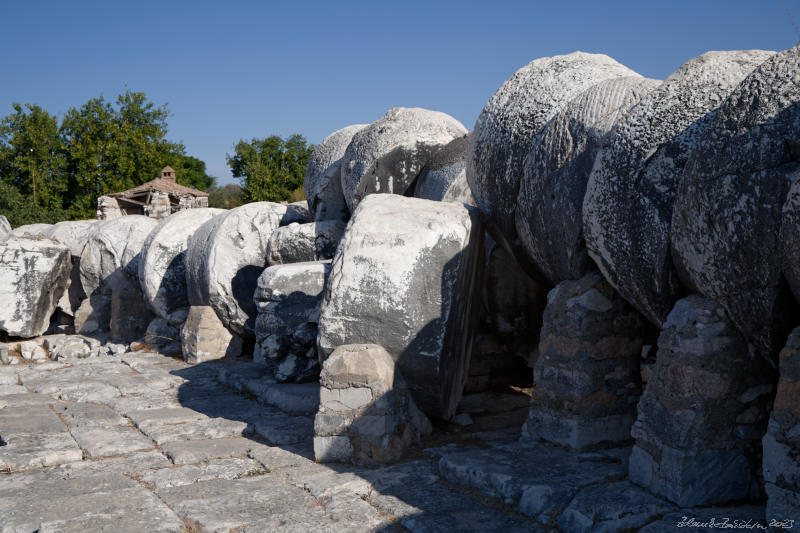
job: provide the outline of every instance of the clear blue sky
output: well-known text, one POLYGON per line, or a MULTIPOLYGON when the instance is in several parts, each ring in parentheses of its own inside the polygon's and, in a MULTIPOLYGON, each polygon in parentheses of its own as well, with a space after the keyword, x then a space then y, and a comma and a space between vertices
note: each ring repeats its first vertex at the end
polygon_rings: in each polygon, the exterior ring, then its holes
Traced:
POLYGON ((233 181, 224 159, 238 139, 302 133, 313 144, 347 124, 372 122, 393 106, 417 106, 448 112, 470 129, 486 101, 513 72, 535 58, 579 50, 607 54, 643 75, 663 79, 686 60, 709 50, 757 48, 780 50, 796 45, 799 37, 786 12, 787 8, 800 23, 800 0, 614 2, 606 1, 435 2, 397 1, 258 2, 148 1, 117 2, 5 0, 0 5, 0 117, 12 112, 11 102, 37 103, 56 115, 101 94, 112 100, 127 88, 146 92, 151 101, 170 106, 169 139, 184 142, 189 153, 205 161, 210 172, 224 183, 233 181))

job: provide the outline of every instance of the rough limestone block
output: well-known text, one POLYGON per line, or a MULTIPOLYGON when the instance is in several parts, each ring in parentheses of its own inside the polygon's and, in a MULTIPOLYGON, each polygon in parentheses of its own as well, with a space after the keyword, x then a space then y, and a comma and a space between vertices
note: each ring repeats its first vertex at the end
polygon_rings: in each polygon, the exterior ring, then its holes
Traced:
POLYGON ((455 139, 435 152, 423 169, 418 178, 414 190, 414 197, 438 201, 466 203, 475 206, 475 201, 466 178, 466 153, 471 135, 467 134, 455 139))
POLYGON ((315 221, 332 220, 345 221, 349 219, 350 213, 342 191, 341 176, 341 159, 354 135, 368 125, 358 124, 345 127, 332 133, 314 148, 306 168, 305 180, 303 186, 308 205, 315 221))
POLYGON ((19 226, 11 231, 11 235, 20 237, 25 236, 46 236, 44 233, 52 228, 53 224, 39 223, 30 224, 19 226))
POLYGON ((145 296, 142 292, 140 281, 125 270, 113 273, 107 280, 111 288, 110 310, 108 323, 110 334, 110 339, 115 342, 132 342, 141 338, 146 332, 148 325, 153 318, 153 314, 145 296))
POLYGON ((70 251, 63 245, 42 237, 10 237, 0 245, 0 329, 10 336, 23 337, 32 337, 40 335, 47 330, 51 317, 68 283, 71 266, 70 251))
POLYGON ((565 281, 556 286, 548 295, 548 302, 544 315, 538 358, 534 366, 534 388, 529 415, 523 433, 533 440, 544 440, 579 450, 622 443, 630 440, 630 429, 636 417, 635 405, 641 392, 639 360, 643 343, 642 319, 639 314, 622 299, 596 270, 577 281, 565 281))
POLYGON ((800 392, 800 328, 795 328, 780 354, 780 375, 773 407, 770 417, 767 432, 763 439, 763 473, 767 495, 767 517, 779 519, 795 518, 800 505, 800 427, 800 403, 798 399, 800 392))
POLYGON ((671 246, 673 258, 681 278, 692 289, 719 302, 748 341, 763 355, 773 360, 790 329, 796 326, 796 310, 784 304, 791 299, 782 282, 778 241, 782 219, 781 211, 792 181, 800 170, 800 158, 797 147, 800 142, 800 84, 796 81, 800 67, 800 45, 774 55, 752 72, 722 104, 701 138, 686 165, 673 210, 671 246))
POLYGON ((578 95, 547 123, 534 138, 526 157, 515 213, 515 223, 520 242, 528 256, 550 283, 554 285, 563 281, 579 279, 595 267, 585 248, 582 221, 582 211, 587 182, 604 136, 629 109, 658 85, 659 81, 636 77, 611 78, 596 84, 578 95))
POLYGON ((64 314, 72 317, 86 296, 80 280, 80 256, 94 225, 97 220, 81 220, 79 221, 65 221, 59 222, 45 229, 43 233, 46 237, 61 243, 69 248, 72 261, 72 268, 68 285, 66 290, 59 301, 58 306, 64 314))
POLYGON ((368 196, 359 205, 337 251, 326 288, 319 325, 318 346, 321 360, 326 359, 337 346, 356 343, 379 343, 395 358, 419 406, 430 416, 452 419, 467 378, 472 338, 478 314, 484 262, 483 226, 476 211, 463 205, 381 194, 368 196))
MULTIPOLYGON (((796 300, 800 302, 800 179, 795 179, 790 188, 782 210, 783 216, 780 233, 780 255, 782 271, 787 280, 796 300)), ((798 157, 800 157, 800 145, 798 145, 798 157)))
POLYGON ((274 265, 332 259, 346 226, 344 222, 336 220, 329 220, 319 222, 300 224, 293 223, 279 228, 272 232, 267 245, 267 265, 274 265))
POLYGON ((543 126, 573 98, 598 82, 611 78, 637 76, 635 72, 604 55, 575 52, 570 54, 537 59, 520 69, 500 87, 483 108, 472 132, 467 154, 467 178, 478 207, 487 217, 491 226, 499 227, 498 238, 503 238, 505 246, 514 242, 516 233, 514 215, 525 160, 533 139, 543 126))
POLYGON ((678 298, 684 293, 670 257, 671 220, 675 198, 687 161, 720 104, 750 72, 774 53, 761 51, 732 51, 728 52, 708 52, 685 63, 627 114, 606 138, 588 183, 583 212, 586 244, 590 254, 606 277, 625 298, 657 326, 661 326, 678 298))
POLYGON ((158 224, 154 219, 140 215, 130 215, 99 222, 93 225, 80 257, 80 277, 85 294, 90 297, 97 293, 111 296, 111 285, 105 281, 118 270, 128 270, 134 277, 138 271, 138 258, 145 240, 150 232, 158 224))
POLYGON ((7 219, 4 215, 0 215, 0 237, 6 236, 12 232, 12 229, 7 219))
POLYGON ((358 464, 372 464, 396 461, 408 446, 419 441, 422 436, 433 430, 429 421, 417 408, 392 356, 379 345, 341 345, 325 360, 320 377, 320 405, 316 416, 314 445, 316 461, 348 461, 358 464))
POLYGON ((767 414, 774 389, 766 361, 749 356, 746 342, 720 305, 704 297, 693 295, 678 301, 670 314, 659 337, 654 376, 649 380, 638 406, 638 417, 631 433, 636 440, 630 459, 629 474, 632 481, 684 507, 701 506, 742 499, 748 496, 752 473, 757 472, 760 441, 766 428, 767 414))
POLYGON ((189 240, 185 262, 188 297, 190 305, 210 305, 228 329, 243 337, 252 337, 256 313, 253 297, 258 278, 265 267, 267 243, 273 231, 280 226, 305 220, 307 213, 303 214, 297 207, 268 202, 257 202, 246 204, 213 217, 196 230, 189 240))
POLYGON ((177 309, 189 306, 186 284, 186 276, 185 257, 189 239, 200 226, 213 217, 225 211, 221 209, 207 208, 195 208, 177 212, 162 220, 149 234, 143 245, 138 266, 138 275, 142 290, 147 302, 154 313, 164 318, 177 309))
POLYGON ((258 313, 255 330, 258 358, 269 366, 276 380, 280 382, 303 382, 317 379, 319 372, 319 361, 316 348, 317 326, 322 298, 326 280, 331 268, 330 262, 304 262, 267 267, 259 278, 254 300, 258 313))
POLYGON ((404 194, 410 188, 435 151, 454 139, 468 133, 463 125, 452 117, 444 113, 418 108, 393 108, 382 117, 368 126, 358 131, 353 137, 341 159, 341 177, 344 196, 351 213, 365 196, 375 193, 404 194))
POLYGON ((149 347, 156 349, 160 352, 166 354, 182 354, 181 337, 181 329, 176 325, 170 324, 168 320, 160 317, 155 317, 149 322, 145 335, 145 341, 149 347))
POLYGON ((229 332, 219 319, 213 309, 207 306, 192 306, 181 330, 181 344, 183 357, 186 362, 194 364, 226 357, 236 357, 241 354, 242 346, 242 341, 240 337, 229 332))

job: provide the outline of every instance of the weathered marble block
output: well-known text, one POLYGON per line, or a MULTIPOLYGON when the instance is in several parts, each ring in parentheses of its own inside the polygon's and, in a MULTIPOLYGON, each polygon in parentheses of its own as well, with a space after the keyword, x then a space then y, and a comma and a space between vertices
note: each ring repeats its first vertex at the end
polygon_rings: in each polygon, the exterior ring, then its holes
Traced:
POLYGON ((632 481, 684 507, 707 505, 742 499, 750 494, 751 484, 759 469, 758 453, 774 388, 772 384, 774 377, 768 370, 766 361, 749 356, 746 342, 721 306, 710 299, 693 295, 678 301, 668 316, 658 340, 655 370, 638 405, 638 417, 631 433, 636 440, 630 459, 629 474, 632 481))
POLYGON ((780 354, 780 375, 775 399, 769 421, 767 432, 763 439, 763 473, 767 498, 766 514, 768 518, 783 519, 797 518, 800 507, 800 327, 794 330, 780 354))
POLYGON ((190 306, 186 320, 181 329, 181 347, 184 360, 189 363, 197 363, 229 357, 236 357, 240 355, 242 350, 242 339, 237 335, 231 333, 224 325, 210 306, 190 306))
POLYGON ((320 406, 315 419, 314 451, 316 460, 320 462, 352 462, 358 464, 387 463, 399 459, 404 449, 432 430, 430 422, 417 408, 392 356, 379 345, 340 345, 323 364, 320 380, 320 406))
POLYGON ((630 429, 636 417, 635 406, 641 392, 639 361, 643 342, 642 317, 616 293, 612 286, 595 270, 577 281, 566 281, 559 284, 549 293, 544 315, 538 358, 534 366, 534 388, 529 416, 523 431, 523 437, 551 442, 581 450, 617 444, 630 440, 630 429))
POLYGON ((478 316, 484 260, 482 222, 477 210, 455 203, 445 203, 386 194, 375 194, 364 198, 355 212, 334 258, 322 305, 317 344, 321 360, 327 358, 336 347, 347 344, 368 343, 382 345, 398 363, 418 405, 426 414, 448 420, 453 417, 467 379, 472 340, 478 316))
POLYGON ((300 382, 316 380, 319 374, 319 361, 316 348, 317 326, 319 319, 319 310, 327 277, 330 272, 330 262, 305 262, 270 266, 260 275, 254 299, 258 314, 255 325, 256 345, 254 359, 269 366, 276 380, 280 382, 300 382))

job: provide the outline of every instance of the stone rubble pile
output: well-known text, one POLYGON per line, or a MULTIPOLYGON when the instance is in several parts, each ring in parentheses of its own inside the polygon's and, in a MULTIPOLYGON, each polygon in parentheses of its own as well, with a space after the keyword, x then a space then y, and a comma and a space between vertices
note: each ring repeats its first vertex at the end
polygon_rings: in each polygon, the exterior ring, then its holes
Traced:
MULTIPOLYGON (((603 477, 615 485, 605 493, 592 480, 563 487, 525 486, 506 498, 551 525, 569 531, 592 530, 592 522, 640 527, 651 518, 675 509, 740 502, 765 505, 770 515, 789 517, 800 509, 799 337, 800 309, 800 46, 778 53, 759 51, 709 52, 687 62, 663 82, 646 79, 606 56, 579 52, 535 60, 515 73, 488 101, 471 132, 447 114, 421 109, 394 108, 373 123, 339 129, 317 146, 306 169, 306 203, 255 202, 231 210, 191 209, 157 222, 144 216, 13 228, 0 216, 0 329, 5 338, 0 353, 4 365, 116 354, 137 342, 197 365, 215 359, 252 358, 254 371, 247 390, 293 387, 303 391, 303 411, 318 389, 314 449, 317 460, 367 464, 393 462, 431 430, 431 421, 470 423, 457 409, 462 395, 505 384, 534 390, 520 445, 528 458, 555 445, 569 457, 615 464, 603 477), (621 508, 637 498, 652 501, 646 513, 623 521, 621 508), (603 505, 591 513, 585 509, 597 497, 603 505), (613 452, 628 445, 631 457, 613 452)), ((514 487, 472 475, 451 453, 441 466, 449 475, 501 493, 514 487)))

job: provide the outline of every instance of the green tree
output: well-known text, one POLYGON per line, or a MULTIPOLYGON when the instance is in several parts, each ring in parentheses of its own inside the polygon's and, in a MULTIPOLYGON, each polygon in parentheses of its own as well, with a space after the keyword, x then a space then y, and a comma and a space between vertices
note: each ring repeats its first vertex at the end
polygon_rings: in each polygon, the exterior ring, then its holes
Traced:
POLYGON ((294 134, 285 140, 275 135, 262 139, 252 139, 249 143, 242 140, 236 144, 234 156, 227 154, 227 162, 235 178, 239 179, 242 184, 244 202, 261 201, 285 201, 303 198, 302 189, 306 166, 314 147, 308 144, 302 135, 294 134))
POLYGON ((67 156, 70 185, 70 209, 75 216, 89 216, 95 208, 96 198, 102 195, 128 189, 156 177, 161 168, 169 161, 178 162, 185 156, 185 149, 182 144, 166 140, 168 111, 166 105, 158 107, 147 101, 145 93, 128 91, 118 97, 115 106, 107 102, 101 97, 90 100, 78 109, 70 109, 65 116, 60 130, 67 156))
POLYGON ((239 206, 243 204, 243 190, 239 185, 233 184, 228 184, 221 187, 213 186, 208 189, 209 197, 209 207, 221 208, 226 209, 231 209, 239 206))
POLYGON ((61 209, 63 198, 68 188, 68 179, 65 169, 65 155, 60 137, 57 118, 37 105, 12 103, 14 111, 0 121, 0 180, 15 187, 20 194, 30 196, 30 201, 46 209, 61 209))
POLYGON ((15 228, 22 225, 37 223, 54 223, 68 218, 68 212, 59 208, 47 208, 37 203, 34 203, 31 195, 22 194, 15 186, 9 183, 0 180, 0 213, 6 216, 11 226, 15 228))
POLYGON ((206 191, 214 184, 214 178, 207 174, 205 162, 192 156, 182 155, 177 155, 167 162, 176 172, 176 181, 181 184, 186 186, 195 188, 199 190, 206 191))

